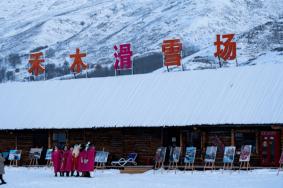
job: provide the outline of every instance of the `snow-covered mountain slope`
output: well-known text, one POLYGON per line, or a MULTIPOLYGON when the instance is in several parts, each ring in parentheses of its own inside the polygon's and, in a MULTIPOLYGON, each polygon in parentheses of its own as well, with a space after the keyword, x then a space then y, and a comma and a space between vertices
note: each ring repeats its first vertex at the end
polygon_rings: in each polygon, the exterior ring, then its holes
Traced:
POLYGON ((145 57, 153 53, 160 53, 162 40, 173 37, 181 38, 184 46, 183 55, 183 61, 187 69, 211 67, 211 62, 216 62, 213 56, 214 48, 213 44, 216 34, 236 33, 238 43, 238 61, 239 65, 254 64, 275 60, 282 63, 283 29, 283 0, 204 0, 200 1, 194 0, 139 0, 135 1, 129 0, 47 0, 2 0, 0 4, 0 49, 1 65, 7 71, 16 70, 17 77, 21 79, 28 75, 26 71, 27 59, 30 51, 41 50, 46 52, 47 63, 62 67, 71 61, 68 56, 78 47, 87 52, 86 62, 90 64, 101 63, 108 64, 113 63, 113 45, 121 43, 132 42, 135 57, 145 57))

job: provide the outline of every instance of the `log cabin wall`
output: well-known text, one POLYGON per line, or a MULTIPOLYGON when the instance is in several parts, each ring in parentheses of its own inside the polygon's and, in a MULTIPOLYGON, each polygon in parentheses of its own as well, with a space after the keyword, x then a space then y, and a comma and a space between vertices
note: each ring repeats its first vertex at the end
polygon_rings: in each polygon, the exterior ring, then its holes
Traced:
POLYGON ((29 163, 29 152, 31 147, 33 147, 33 132, 29 131, 17 131, 17 148, 18 150, 22 150, 22 153, 20 163, 22 165, 28 165, 29 163))
MULTIPOLYGON (((196 127, 190 126, 186 127, 177 127, 155 128, 151 127, 143 128, 107 128, 85 129, 77 129, 59 130, 55 129, 47 130, 4 130, 0 131, 0 150, 5 151, 16 148, 22 150, 22 159, 20 164, 24 165, 29 163, 28 153, 31 147, 42 147, 47 148, 54 145, 53 140, 53 135, 56 133, 62 133, 66 134, 66 143, 70 145, 77 144, 84 144, 88 141, 93 142, 98 150, 110 151, 109 162, 124 157, 131 152, 138 152, 138 158, 137 160, 139 165, 146 165, 153 164, 154 155, 157 147, 162 146, 169 146, 172 136, 170 133, 179 134, 177 146, 183 146, 182 150, 183 152, 180 159, 182 164, 185 153, 185 146, 197 146, 197 150, 196 163, 203 166, 203 162, 206 146, 212 145, 216 145, 219 147, 235 145, 238 153, 242 144, 247 144, 251 143, 254 145, 251 158, 251 166, 260 166, 260 135, 261 131, 277 131, 280 135, 280 145, 279 150, 283 150, 283 133, 282 128, 274 129, 270 126, 252 126, 248 127, 238 126, 215 127, 209 126, 200 126, 196 127)), ((218 147, 216 165, 222 165, 223 152, 218 147)), ((239 153, 235 155, 235 165, 238 165, 239 157, 239 153)), ((39 164, 44 164, 44 160, 39 164)), ((46 155, 43 151, 43 157, 46 155)))
POLYGON ((99 128, 95 129, 86 129, 68 130, 68 144, 72 145, 80 143, 86 143, 89 141, 95 144, 97 150, 104 150, 110 152, 108 161, 117 160, 122 157, 126 157, 127 153, 134 152, 138 153, 137 163, 141 164, 153 164, 153 159, 155 154, 156 148, 162 145, 161 140, 161 128, 99 128))
POLYGON ((233 131, 229 128, 223 128, 221 129, 217 128, 215 129, 211 129, 203 130, 207 132, 206 136, 205 141, 206 139, 205 145, 208 146, 217 146, 216 165, 221 164, 222 164, 224 152, 224 147, 227 146, 231 146, 231 131, 233 131))
POLYGON ((124 140, 124 144, 123 142, 124 148, 123 153, 127 153, 134 152, 138 153, 138 157, 137 160, 139 164, 152 165, 156 150, 158 147, 162 146, 161 133, 161 129, 163 128, 127 128, 123 130, 124 140))
POLYGON ((283 128, 281 128, 280 132, 281 130, 281 153, 283 156, 282 152, 283 154, 283 128))
MULTIPOLYGON (((223 127, 215 126, 187 127, 181 128, 182 140, 183 152, 185 152, 185 146, 193 146, 197 147, 196 160, 196 165, 203 165, 204 162, 205 150, 207 146, 218 146, 217 152, 216 165, 223 165, 223 158, 224 146, 236 146, 236 151, 234 163, 235 165, 239 165, 239 155, 242 145, 252 144, 251 166, 261 166, 261 157, 260 148, 261 144, 260 137, 260 133, 263 131, 275 131, 280 133, 280 145, 279 149, 283 151, 283 136, 282 129, 274 129, 270 126, 257 126, 255 125, 246 127, 234 125, 232 126, 228 125, 223 127)), ((181 158, 182 162, 183 160, 184 153, 181 158)))
POLYGON ((0 131, 0 150, 3 151, 10 151, 8 150, 12 149, 16 148, 16 141, 17 137, 14 131, 4 130, 2 131, 0 131))

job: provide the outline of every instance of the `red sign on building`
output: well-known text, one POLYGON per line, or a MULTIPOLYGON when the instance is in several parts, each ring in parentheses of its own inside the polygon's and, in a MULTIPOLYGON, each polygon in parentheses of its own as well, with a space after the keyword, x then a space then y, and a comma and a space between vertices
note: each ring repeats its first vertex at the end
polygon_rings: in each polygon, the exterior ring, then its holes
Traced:
POLYGON ((76 52, 75 54, 71 54, 70 57, 70 58, 74 58, 74 62, 71 65, 70 69, 73 73, 74 72, 80 73, 82 68, 84 70, 88 68, 87 64, 82 61, 82 58, 85 57, 86 57, 86 53, 80 53, 80 49, 78 48, 77 47, 76 52))
POLYGON ((227 39, 224 42, 220 40, 221 35, 216 35, 216 42, 214 42, 214 44, 216 47, 216 52, 214 54, 215 57, 217 57, 221 58, 225 61, 229 60, 233 60, 236 59, 236 42, 234 42, 232 41, 234 36, 234 34, 224 34, 226 35, 222 35, 222 39, 227 39))
POLYGON ((131 44, 129 43, 127 44, 123 44, 119 45, 119 49, 115 44, 114 48, 116 52, 114 53, 115 61, 114 66, 115 70, 119 70, 132 69, 132 56, 133 54, 131 50, 131 44))
POLYGON ((29 64, 30 62, 31 66, 28 70, 29 73, 33 73, 36 77, 37 76, 42 73, 45 72, 45 68, 40 64, 46 61, 43 58, 42 60, 43 53, 41 52, 36 52, 31 54, 30 55, 29 64))
POLYGON ((180 41, 180 39, 174 39, 170 40, 164 40, 162 46, 162 50, 164 58, 164 66, 180 66, 181 64, 181 58, 182 44, 180 41))

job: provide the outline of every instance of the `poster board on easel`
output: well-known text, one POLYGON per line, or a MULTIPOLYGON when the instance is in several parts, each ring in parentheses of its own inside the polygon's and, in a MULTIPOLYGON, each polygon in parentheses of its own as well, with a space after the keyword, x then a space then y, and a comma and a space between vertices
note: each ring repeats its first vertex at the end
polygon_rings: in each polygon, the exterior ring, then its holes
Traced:
POLYGON ((240 164, 239 170, 244 169, 249 170, 250 168, 250 159, 251 155, 252 145, 243 145, 241 148, 240 156, 239 160, 240 164))
POLYGON ((162 169, 164 168, 164 164, 166 153, 166 149, 168 148, 164 147, 160 147, 158 148, 157 148, 155 156, 155 162, 154 171, 158 169, 162 169))
POLYGON ((41 157, 41 155, 43 148, 31 148, 29 152, 30 166, 34 165, 38 165, 38 161, 41 157))
POLYGON ((108 160, 109 152, 103 151, 97 151, 96 154, 95 159, 96 169, 104 169, 106 168, 106 164, 108 160))
POLYGON ((52 155, 53 149, 47 149, 46 152, 45 159, 47 162, 47 166, 52 166, 52 155))
POLYGON ((21 152, 23 151, 19 150, 16 150, 17 149, 13 150, 10 150, 9 153, 8 159, 10 162, 10 166, 18 166, 18 161, 20 161, 21 157, 21 152))
POLYGON ((175 170, 175 174, 177 169, 181 153, 181 147, 172 147, 170 148, 169 159, 169 163, 168 170, 175 170))
POLYGON ((215 146, 208 146, 206 150, 205 156, 205 160, 204 171, 207 169, 215 170, 215 163, 217 151, 217 147, 215 146))
POLYGON ((233 168, 235 153, 236 147, 234 146, 226 146, 224 149, 223 164, 223 170, 232 170, 233 168))
POLYGON ((283 169, 283 152, 282 150, 281 156, 279 162, 279 166, 277 174, 278 177, 280 171, 283 169))
POLYGON ((196 147, 186 147, 186 151, 184 161, 185 166, 184 168, 184 172, 187 172, 185 171, 191 169, 192 173, 195 169, 194 165, 195 161, 196 151, 196 147))

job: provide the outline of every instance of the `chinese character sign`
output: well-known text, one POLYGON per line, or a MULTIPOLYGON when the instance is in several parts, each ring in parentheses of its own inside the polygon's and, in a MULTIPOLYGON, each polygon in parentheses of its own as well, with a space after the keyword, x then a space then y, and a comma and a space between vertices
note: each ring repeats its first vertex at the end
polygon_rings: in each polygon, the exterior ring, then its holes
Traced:
POLYGON ((119 45, 119 49, 115 44, 114 48, 116 52, 114 54, 115 60, 116 58, 114 66, 115 70, 130 69, 132 68, 132 54, 133 54, 131 50, 131 44, 127 43, 129 44, 123 44, 119 45))
POLYGON ((233 60, 236 59, 236 42, 234 42, 232 41, 234 36, 234 34, 225 34, 227 35, 222 35, 222 39, 226 40, 224 42, 220 40, 220 35, 216 35, 216 42, 214 42, 214 44, 216 47, 216 52, 214 54, 215 57, 217 57, 221 58, 225 61, 229 60, 233 60))
POLYGON ((164 57, 164 65, 167 66, 171 66, 175 65, 180 66, 181 64, 181 60, 182 42, 181 44, 180 39, 173 39, 171 40, 164 40, 162 46, 162 50, 164 57))
POLYGON ((70 57, 71 58, 75 59, 74 60, 74 61, 71 66, 70 69, 73 72, 77 71, 75 72, 80 73, 82 68, 84 71, 87 67, 87 63, 86 65, 82 60, 83 57, 86 57, 86 53, 80 53, 80 49, 78 48, 77 47, 76 52, 75 54, 71 54, 70 57))
POLYGON ((42 73, 45 72, 45 68, 40 64, 42 63, 46 60, 42 59, 43 53, 41 52, 38 52, 30 54, 30 57, 29 62, 31 65, 31 66, 28 70, 29 73, 33 73, 36 77, 37 76, 42 73))

